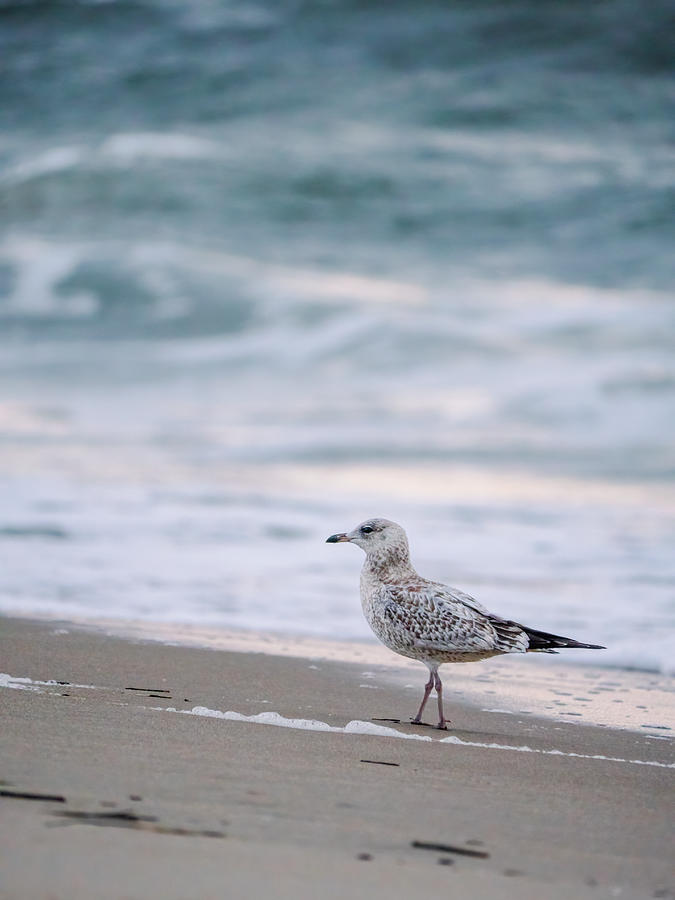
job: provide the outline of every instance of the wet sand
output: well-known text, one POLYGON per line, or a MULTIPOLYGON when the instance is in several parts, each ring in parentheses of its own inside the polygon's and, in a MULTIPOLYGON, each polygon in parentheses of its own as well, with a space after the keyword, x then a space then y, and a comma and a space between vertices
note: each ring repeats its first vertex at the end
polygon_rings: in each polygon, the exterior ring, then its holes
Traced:
POLYGON ((370 660, 347 662, 314 653, 287 655, 181 646, 117 637, 64 624, 0 618, 0 672, 9 674, 0 688, 0 895, 4 898, 184 898, 272 896, 279 897, 409 897, 429 891, 499 898, 674 897, 671 851, 675 757, 671 738, 668 681, 636 683, 630 673, 613 672, 586 678, 588 700, 616 707, 650 707, 621 729, 566 721, 561 714, 589 705, 578 698, 577 681, 590 673, 561 666, 545 693, 571 705, 553 720, 539 717, 535 700, 526 714, 504 707, 503 682, 534 682, 536 670, 525 661, 520 680, 508 669, 487 668, 469 703, 448 692, 451 731, 445 733, 405 724, 418 699, 424 671, 370 660))
MULTIPOLYGON (((613 670, 596 666, 569 665, 570 658, 581 651, 568 651, 558 655, 536 654, 507 656, 471 664, 447 666, 441 670, 449 703, 466 701, 487 711, 521 715, 536 715, 568 722, 572 717, 580 724, 592 724, 604 727, 629 728, 658 737, 675 736, 675 678, 650 672, 613 670)), ((119 637, 222 650, 358 664, 367 683, 358 685, 363 689, 379 689, 383 681, 391 682, 413 693, 408 705, 416 705, 427 670, 419 663, 394 654, 374 639, 370 642, 338 641, 315 637, 229 630, 204 626, 114 619, 76 621, 78 627, 119 637)))

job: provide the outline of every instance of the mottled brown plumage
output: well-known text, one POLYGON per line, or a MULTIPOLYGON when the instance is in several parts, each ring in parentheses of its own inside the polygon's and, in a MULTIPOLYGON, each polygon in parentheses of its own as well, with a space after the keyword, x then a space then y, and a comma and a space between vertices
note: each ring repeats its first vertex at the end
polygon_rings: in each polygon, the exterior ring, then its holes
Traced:
POLYGON ((421 577, 411 565, 406 532, 397 524, 385 519, 369 519, 350 532, 330 536, 328 542, 352 542, 367 553, 361 575, 361 601, 365 617, 379 640, 396 653, 423 662, 430 672, 422 703, 413 722, 421 724, 421 715, 432 688, 436 687, 439 713, 438 729, 446 727, 442 701, 442 684, 437 670, 443 663, 475 661, 506 653, 555 652, 558 647, 604 649, 596 645, 583 644, 571 639, 538 631, 492 614, 476 600, 461 591, 421 577))

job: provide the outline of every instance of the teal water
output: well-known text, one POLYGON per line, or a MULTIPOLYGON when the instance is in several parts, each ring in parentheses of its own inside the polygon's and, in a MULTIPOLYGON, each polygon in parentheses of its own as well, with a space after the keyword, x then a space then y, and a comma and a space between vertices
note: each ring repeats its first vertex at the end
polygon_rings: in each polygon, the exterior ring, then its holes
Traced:
POLYGON ((673 475, 675 468, 675 359, 672 56, 668 4, 514 2, 467 4, 244 2, 0 2, 0 452, 4 501, 0 510, 0 544, 8 559, 0 586, 2 609, 90 612, 362 636, 354 557, 327 555, 320 539, 373 514, 397 518, 415 534, 426 573, 472 591, 495 610, 612 645, 611 665, 670 666, 675 602, 673 475))

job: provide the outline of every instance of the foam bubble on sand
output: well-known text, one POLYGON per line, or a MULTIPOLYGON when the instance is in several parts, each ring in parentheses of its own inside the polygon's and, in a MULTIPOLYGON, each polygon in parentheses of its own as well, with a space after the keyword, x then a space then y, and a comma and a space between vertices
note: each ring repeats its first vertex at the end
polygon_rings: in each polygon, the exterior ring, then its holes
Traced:
POLYGON ((37 692, 42 692, 41 687, 52 687, 61 688, 65 687, 72 688, 97 689, 97 686, 86 684, 76 684, 63 681, 49 680, 45 681, 32 679, 27 677, 12 676, 7 673, 0 673, 0 687, 37 692))
POLYGON ((216 710, 201 706, 196 706, 189 710, 178 710, 171 708, 167 711, 181 712, 185 714, 262 724, 305 730, 329 732, 337 730, 326 723, 318 720, 293 718, 286 718, 273 711, 265 711, 255 715, 249 716, 230 710, 226 711, 216 710))
POLYGON ((357 720, 353 720, 346 725, 342 730, 346 733, 351 734, 360 734, 418 740, 427 742, 432 741, 432 737, 413 734, 406 734, 394 729, 368 722, 357 720))
MULTIPOLYGON (((155 711, 172 712, 221 719, 312 731, 349 734, 360 734, 430 742, 434 738, 415 734, 405 734, 395 729, 359 720, 352 720, 343 727, 332 726, 320 720, 287 718, 275 712, 263 712, 249 716, 233 711, 216 710, 197 705, 190 710, 179 710, 174 707, 151 707, 155 711)), ((526 745, 511 745, 495 743, 465 741, 453 735, 436 741, 440 743, 485 749, 533 753, 542 755, 559 756, 667 768, 675 768, 675 763, 670 763, 613 757, 597 754, 592 755, 554 749, 543 749, 533 748, 526 745)))
POLYGON ((15 678, 6 673, 0 673, 0 687, 22 690, 40 691, 39 687, 35 686, 31 679, 27 678, 15 678))
POLYGON ((275 712, 267 711, 250 716, 244 715, 235 711, 224 711, 211 709, 201 706, 197 706, 189 710, 179 710, 174 707, 153 707, 154 710, 173 712, 178 712, 183 714, 269 725, 302 730, 337 733, 358 734, 393 737, 423 741, 432 741, 431 737, 412 734, 406 734, 390 728, 359 720, 351 720, 345 727, 333 726, 319 720, 307 719, 286 718, 275 712))
POLYGON ((496 743, 487 743, 466 741, 454 736, 450 736, 438 742, 471 747, 489 749, 508 750, 518 752, 525 752, 543 755, 561 756, 575 758, 610 761, 629 764, 651 766, 665 768, 675 768, 675 763, 670 763, 613 757, 597 754, 592 755, 554 749, 543 749, 533 748, 526 745, 508 745, 496 743))

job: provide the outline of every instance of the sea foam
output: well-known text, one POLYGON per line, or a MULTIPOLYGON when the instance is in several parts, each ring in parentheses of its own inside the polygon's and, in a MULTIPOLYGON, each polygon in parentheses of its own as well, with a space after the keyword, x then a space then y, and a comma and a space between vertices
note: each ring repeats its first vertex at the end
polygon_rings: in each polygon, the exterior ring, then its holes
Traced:
POLYGON ((268 711, 249 716, 233 711, 226 711, 216 710, 201 706, 196 706, 189 710, 179 710, 174 707, 156 707, 152 709, 191 715, 288 728, 300 730, 349 734, 362 734, 386 737, 393 737, 427 742, 432 740, 429 736, 410 734, 405 734, 396 730, 361 720, 352 720, 343 727, 337 726, 332 726, 325 722, 319 720, 295 718, 287 718, 276 712, 268 711))
MULTIPOLYGON (((167 712, 255 724, 261 724, 306 731, 340 734, 355 734, 420 741, 428 743, 435 741, 430 736, 404 733, 395 729, 360 720, 352 720, 343 727, 330 725, 320 720, 292 718, 287 718, 275 712, 269 711, 249 716, 233 711, 216 710, 201 706, 196 706, 189 710, 179 710, 174 707, 150 707, 152 711, 167 712)), ((675 768, 675 763, 668 763, 659 761, 612 757, 599 754, 585 754, 562 750, 533 748, 526 745, 513 745, 494 742, 481 742, 467 741, 455 736, 449 736, 445 738, 435 739, 436 743, 481 749, 527 753, 663 768, 675 768)))

